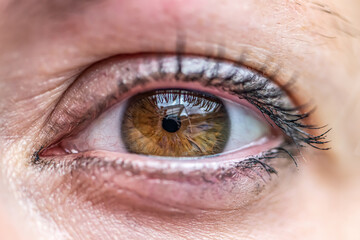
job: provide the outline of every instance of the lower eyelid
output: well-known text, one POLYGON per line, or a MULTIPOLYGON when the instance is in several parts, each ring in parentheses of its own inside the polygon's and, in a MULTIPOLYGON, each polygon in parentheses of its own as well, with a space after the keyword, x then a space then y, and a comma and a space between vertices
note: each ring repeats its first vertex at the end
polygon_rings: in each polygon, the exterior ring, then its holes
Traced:
MULTIPOLYGON (((163 160, 150 159, 146 157, 127 155, 98 151, 64 157, 68 164, 53 165, 47 167, 62 173, 64 184, 70 184, 72 189, 83 189, 72 191, 77 194, 84 194, 93 193, 85 198, 94 204, 100 201, 102 205, 109 205, 109 210, 129 204, 138 208, 148 208, 169 211, 194 212, 204 210, 231 210, 243 207, 253 202, 261 196, 260 192, 265 190, 273 178, 262 165, 246 159, 234 165, 233 159, 229 161, 207 162, 201 164, 192 162, 184 163, 176 163, 172 161, 164 164, 163 160)), ((51 162, 57 162, 56 156, 51 162)))

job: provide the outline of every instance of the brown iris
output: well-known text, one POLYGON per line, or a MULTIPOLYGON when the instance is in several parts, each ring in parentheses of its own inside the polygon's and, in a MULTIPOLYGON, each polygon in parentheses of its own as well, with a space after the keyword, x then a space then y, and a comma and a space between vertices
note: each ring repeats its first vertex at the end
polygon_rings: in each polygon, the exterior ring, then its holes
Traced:
POLYGON ((224 149, 228 139, 230 124, 228 114, 224 105, 220 99, 212 95, 200 92, 180 89, 167 89, 165 90, 157 90, 137 95, 131 98, 125 111, 121 127, 123 142, 129 152, 147 155, 185 157, 211 155, 221 153, 224 149))

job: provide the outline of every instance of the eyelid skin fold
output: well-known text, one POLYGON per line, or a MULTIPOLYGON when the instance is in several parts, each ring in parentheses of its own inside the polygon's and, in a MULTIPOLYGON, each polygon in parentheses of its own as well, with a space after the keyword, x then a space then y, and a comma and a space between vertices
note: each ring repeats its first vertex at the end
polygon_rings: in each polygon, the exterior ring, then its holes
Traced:
MULTIPOLYGON (((225 62, 221 64, 215 60, 206 59, 202 57, 181 57, 181 67, 176 56, 163 55, 163 56, 129 57, 117 57, 107 60, 88 70, 81 76, 65 94, 54 111, 43 131, 41 138, 59 139, 64 135, 80 125, 96 116, 102 111, 110 107, 120 101, 133 92, 140 91, 145 91, 147 84, 153 82, 172 82, 177 85, 181 82, 179 78, 182 77, 184 82, 190 82, 199 83, 205 86, 212 87, 222 87, 220 83, 221 79, 223 78, 236 82, 240 87, 242 86, 252 90, 254 83, 264 82, 267 79, 244 67, 238 66, 237 72, 228 72, 234 67, 233 63, 225 62), (179 68, 183 72, 180 75, 179 68)), ((287 105, 291 103, 284 103, 287 105)))

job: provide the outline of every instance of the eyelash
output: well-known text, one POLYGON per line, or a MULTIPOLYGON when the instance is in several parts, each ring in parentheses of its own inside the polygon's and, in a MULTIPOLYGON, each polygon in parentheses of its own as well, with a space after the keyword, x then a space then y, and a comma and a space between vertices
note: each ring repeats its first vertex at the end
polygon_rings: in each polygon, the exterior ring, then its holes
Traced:
MULTIPOLYGON (((207 58, 207 64, 200 70, 187 74, 183 72, 184 67, 183 59, 185 55, 178 54, 176 60, 177 70, 174 75, 176 81, 191 82, 197 80, 203 85, 207 87, 212 87, 223 90, 230 94, 235 95, 248 101, 259 109, 264 116, 268 116, 289 138, 281 147, 271 149, 257 156, 252 157, 235 164, 235 168, 239 167, 244 168, 251 169, 255 166, 260 167, 270 174, 277 171, 268 164, 270 159, 277 158, 284 152, 297 165, 296 159, 293 154, 306 144, 317 149, 326 150, 329 148, 322 148, 316 145, 322 145, 327 143, 326 136, 330 129, 318 135, 312 135, 303 130, 311 130, 325 128, 312 125, 308 125, 301 123, 313 113, 313 109, 304 113, 300 113, 307 105, 292 107, 292 103, 288 102, 284 96, 285 92, 291 92, 291 87, 295 81, 280 87, 274 84, 275 76, 266 78, 254 70, 248 69, 256 75, 247 76, 238 81, 237 77, 238 69, 233 68, 225 74, 221 74, 221 64, 220 59, 215 59, 207 58), (211 68, 216 60, 214 69, 209 76, 206 76, 206 71, 211 68), (231 89, 232 85, 237 88, 231 89)), ((119 82, 117 94, 120 95, 139 85, 144 85, 151 80, 158 81, 165 79, 168 75, 165 70, 161 56, 159 54, 157 74, 149 76, 146 78, 137 77, 131 86, 119 82)), ((87 113, 80 122, 86 122, 93 119, 109 108, 110 102, 117 97, 112 95, 107 98, 107 101, 98 104, 95 109, 95 113, 91 112, 87 113)), ((41 160, 40 154, 47 148, 43 146, 33 154, 32 163, 38 166, 49 166, 49 162, 41 160)), ((73 128, 80 123, 76 121, 73 128)))

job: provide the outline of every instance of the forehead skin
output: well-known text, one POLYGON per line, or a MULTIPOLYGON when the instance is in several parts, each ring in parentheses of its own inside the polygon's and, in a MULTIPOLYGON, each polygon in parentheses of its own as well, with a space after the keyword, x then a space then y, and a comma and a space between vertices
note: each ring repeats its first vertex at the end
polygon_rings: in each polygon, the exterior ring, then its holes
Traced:
MULTIPOLYGON (((358 234, 359 211, 360 129, 357 125, 360 121, 360 33, 360 0, 309 1, 305 0, 170 0, 142 0, 126 1, 116 0, 62 1, 58 0, 26 1, 5 0, 0 2, 0 147, 0 191, 4 199, 0 198, 0 229, 9 229, 7 233, 14 237, 22 227, 36 240, 38 232, 51 232, 45 224, 39 224, 26 214, 14 193, 15 189, 20 189, 24 181, 25 161, 33 152, 36 146, 35 136, 54 103, 82 70, 92 63, 117 54, 144 52, 176 52, 176 40, 180 33, 186 37, 186 52, 200 54, 216 53, 220 46, 225 49, 226 58, 236 60, 244 49, 248 52, 248 64, 255 67, 267 62, 269 72, 281 67, 280 81, 286 82, 294 73, 298 76, 297 87, 301 90, 294 94, 299 101, 313 99, 317 106, 316 118, 333 129, 330 135, 332 150, 327 156, 309 156, 309 161, 316 159, 323 165, 311 168, 299 185, 295 186, 297 199, 289 198, 286 211, 293 212, 297 216, 285 215, 279 225, 285 224, 293 236, 301 236, 307 239, 342 239, 345 233, 351 239, 358 234), (304 226, 305 222, 316 223, 319 227, 314 233, 310 227, 298 233, 298 226, 304 226), (329 161, 332 165, 328 169, 322 166, 329 161), (323 177, 327 171, 333 173, 330 177, 323 177)), ((255 226, 251 223, 237 223, 232 216, 221 219, 222 229, 204 224, 194 229, 185 224, 176 229, 177 222, 166 226, 174 235, 179 228, 191 235, 193 231, 206 237, 215 229, 223 236, 230 238, 260 236, 263 230, 270 239, 283 234, 283 227, 276 227, 277 215, 282 215, 283 209, 274 209, 274 224, 269 224, 271 216, 262 216, 264 226, 255 226)), ((7 236, 0 230, 0 239, 12 239, 7 236)), ((51 205, 55 214, 58 209, 51 205)))

